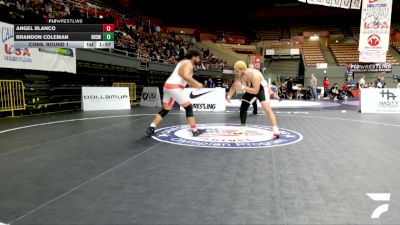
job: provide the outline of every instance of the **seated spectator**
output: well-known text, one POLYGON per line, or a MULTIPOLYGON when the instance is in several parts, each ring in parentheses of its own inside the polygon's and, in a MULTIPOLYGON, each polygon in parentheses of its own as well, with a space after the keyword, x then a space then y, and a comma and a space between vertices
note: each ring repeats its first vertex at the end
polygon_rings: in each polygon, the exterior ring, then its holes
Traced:
POLYGON ((210 88, 215 88, 216 84, 215 83, 212 79, 211 76, 209 76, 207 82, 206 81, 207 86, 205 87, 210 88))
POLYGON ((274 99, 278 99, 276 100, 282 101, 282 100, 279 96, 279 91, 277 87, 275 82, 273 81, 270 87, 271 93, 271 97, 274 99))
POLYGON ((340 96, 341 91, 339 90, 338 83, 335 83, 331 88, 329 92, 331 95, 331 99, 336 101, 337 100, 341 100, 342 98, 341 94, 340 96))

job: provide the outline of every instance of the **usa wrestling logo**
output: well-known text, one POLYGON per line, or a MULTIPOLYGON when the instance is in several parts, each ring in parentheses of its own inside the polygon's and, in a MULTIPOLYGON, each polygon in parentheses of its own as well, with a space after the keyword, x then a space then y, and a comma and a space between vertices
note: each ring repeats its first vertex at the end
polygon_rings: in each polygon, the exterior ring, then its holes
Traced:
POLYGON ((206 129, 206 133, 194 138, 191 131, 187 125, 183 125, 161 128, 155 131, 153 138, 159 141, 172 144, 194 147, 213 148, 241 149, 254 148, 262 148, 282 146, 296 143, 302 140, 302 135, 297 132, 285 129, 280 129, 281 135, 279 139, 275 139, 272 134, 272 129, 273 128, 259 125, 248 125, 246 133, 242 134, 238 134, 235 132, 239 130, 240 125, 236 124, 203 124, 198 126, 201 129, 206 129))

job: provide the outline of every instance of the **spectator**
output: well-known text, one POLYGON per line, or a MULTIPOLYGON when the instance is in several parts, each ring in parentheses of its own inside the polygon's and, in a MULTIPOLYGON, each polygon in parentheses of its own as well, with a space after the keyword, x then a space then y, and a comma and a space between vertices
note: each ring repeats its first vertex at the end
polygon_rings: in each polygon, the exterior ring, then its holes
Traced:
POLYGON ((366 88, 365 76, 363 75, 362 75, 359 81, 359 88, 366 88))
POLYGON ((400 77, 398 74, 397 79, 394 80, 397 81, 397 89, 400 89, 400 77))
POLYGON ((317 100, 317 79, 314 74, 311 74, 310 86, 311 96, 312 100, 317 100))
POLYGON ((291 76, 287 82, 287 86, 286 88, 288 99, 292 99, 293 89, 293 85, 294 85, 291 76))
POLYGON ((344 81, 342 85, 341 91, 342 90, 344 92, 346 92, 348 88, 347 85, 347 81, 344 81))
POLYGON ((211 76, 209 76, 207 82, 207 88, 215 88, 215 86, 216 86, 214 81, 212 80, 211 76))
POLYGON ((350 79, 348 83, 350 84, 348 85, 352 85, 350 86, 354 87, 356 86, 356 83, 354 79, 353 80, 353 76, 350 76, 350 79))
POLYGON ((206 49, 203 53, 203 58, 207 58, 210 54, 210 50, 208 49, 206 49))
POLYGON ((328 95, 329 90, 330 86, 330 82, 328 77, 325 77, 323 82, 324 92, 324 97, 325 99, 328 95))
POLYGON ((191 44, 194 45, 196 44, 196 40, 194 36, 192 36, 191 40, 191 44))
POLYGON ((382 88, 386 88, 387 86, 387 84, 386 84, 384 76, 381 76, 381 77, 380 81, 381 79, 382 88))
POLYGON ((376 81, 375 79, 374 86, 376 88, 382 88, 381 78, 380 75, 377 79, 376 81))
POLYGON ((332 87, 329 92, 331 95, 331 99, 336 101, 337 100, 340 98, 340 91, 338 87, 338 83, 335 83, 332 87))
POLYGON ((275 82, 273 81, 271 86, 270 87, 271 93, 270 93, 274 100, 275 99, 276 99, 280 101, 283 100, 279 97, 278 93, 278 89, 275 82))

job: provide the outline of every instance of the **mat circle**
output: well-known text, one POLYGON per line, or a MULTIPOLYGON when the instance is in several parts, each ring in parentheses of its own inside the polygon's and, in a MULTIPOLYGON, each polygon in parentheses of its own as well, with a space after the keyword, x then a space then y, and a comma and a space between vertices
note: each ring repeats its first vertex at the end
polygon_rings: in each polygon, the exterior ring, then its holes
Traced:
POLYGON ((198 137, 193 137, 191 131, 187 125, 183 125, 160 128, 156 130, 153 138, 159 141, 172 144, 194 147, 211 148, 241 149, 256 148, 264 148, 282 146, 296 143, 302 140, 303 137, 300 133, 286 129, 280 128, 281 136, 278 140, 272 137, 272 128, 270 127, 258 125, 248 125, 246 134, 238 134, 234 133, 241 127, 237 124, 202 124, 198 126, 201 129, 206 129, 206 133, 198 137))

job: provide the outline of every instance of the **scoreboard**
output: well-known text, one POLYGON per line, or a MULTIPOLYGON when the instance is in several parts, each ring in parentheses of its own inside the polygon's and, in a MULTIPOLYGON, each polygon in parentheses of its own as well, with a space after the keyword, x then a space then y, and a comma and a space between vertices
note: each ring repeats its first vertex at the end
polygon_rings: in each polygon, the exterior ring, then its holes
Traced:
POLYGON ((114 25, 113 21, 104 19, 92 20, 94 19, 45 19, 42 21, 37 21, 29 24, 22 22, 14 24, 14 44, 16 48, 114 48, 114 25))

